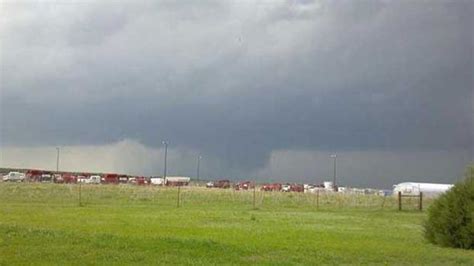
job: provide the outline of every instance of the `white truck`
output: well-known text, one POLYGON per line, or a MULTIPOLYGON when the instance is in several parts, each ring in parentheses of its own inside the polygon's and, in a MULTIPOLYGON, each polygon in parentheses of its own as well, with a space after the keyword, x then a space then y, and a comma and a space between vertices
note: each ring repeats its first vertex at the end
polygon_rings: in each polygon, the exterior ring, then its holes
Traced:
POLYGON ((79 176, 77 180, 78 180, 78 183, 91 184, 100 184, 101 182, 101 176, 97 175, 93 175, 89 177, 83 176, 79 176))
POLYGON ((5 182, 9 182, 7 181, 14 182, 23 182, 25 179, 25 174, 18 172, 9 172, 8 174, 3 176, 2 180, 5 182))
POLYGON ((150 177, 151 184, 154 185, 163 185, 164 183, 164 179, 159 177, 152 177, 151 179, 150 177))
POLYGON ((291 190, 291 185, 287 184, 283 184, 285 185, 282 185, 282 189, 280 189, 284 192, 290 192, 291 190))
POLYGON ((53 176, 50 174, 42 174, 41 178, 41 182, 52 182, 53 176))
POLYGON ((88 180, 87 179, 86 183, 93 184, 100 184, 101 182, 101 176, 97 175, 94 175, 90 176, 88 180))

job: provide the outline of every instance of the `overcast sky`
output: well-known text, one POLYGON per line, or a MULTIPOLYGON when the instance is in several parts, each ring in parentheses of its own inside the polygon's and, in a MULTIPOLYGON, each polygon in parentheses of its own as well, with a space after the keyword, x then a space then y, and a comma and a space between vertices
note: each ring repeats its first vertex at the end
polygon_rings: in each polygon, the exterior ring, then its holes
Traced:
POLYGON ((401 181, 455 182, 474 156, 474 65, 473 54, 474 1, 464 1, 222 1, 35 1, 1 0, 0 20, 0 111, 1 141, 0 166, 55 168, 55 146, 61 146, 64 152, 61 162, 63 170, 117 171, 147 175, 160 175, 162 171, 162 139, 170 142, 170 174, 195 175, 197 153, 203 154, 203 175, 211 178, 228 177, 241 179, 321 181, 332 176, 331 153, 339 154, 338 175, 345 185, 386 187, 401 181))

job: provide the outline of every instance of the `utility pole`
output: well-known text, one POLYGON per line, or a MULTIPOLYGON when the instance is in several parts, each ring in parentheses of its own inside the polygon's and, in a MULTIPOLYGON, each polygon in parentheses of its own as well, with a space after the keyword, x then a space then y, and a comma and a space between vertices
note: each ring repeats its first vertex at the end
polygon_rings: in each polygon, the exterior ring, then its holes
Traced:
POLYGON ((332 154, 331 157, 332 158, 334 159, 333 170, 333 188, 335 192, 337 192, 336 175, 336 166, 337 156, 336 154, 332 154))
POLYGON ((200 177, 200 161, 202 158, 202 156, 200 155, 198 155, 197 160, 197 181, 199 181, 200 177))
POLYGON ((60 149, 59 147, 56 147, 57 153, 56 168, 56 172, 60 171, 59 170, 59 163, 60 149))
POLYGON ((165 149, 164 166, 163 182, 163 186, 166 180, 167 174, 167 155, 168 141, 162 141, 163 146, 164 144, 165 149))

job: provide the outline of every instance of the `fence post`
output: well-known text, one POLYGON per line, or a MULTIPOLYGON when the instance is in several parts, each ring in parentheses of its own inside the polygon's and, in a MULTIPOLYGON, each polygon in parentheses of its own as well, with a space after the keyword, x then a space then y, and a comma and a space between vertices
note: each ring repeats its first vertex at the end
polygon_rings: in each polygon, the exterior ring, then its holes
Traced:
POLYGON ((318 210, 319 208, 319 189, 317 189, 316 192, 317 192, 316 197, 316 206, 318 210))
POLYGON ((256 209, 256 185, 254 181, 253 199, 253 209, 256 209))
POLYGON ((177 200, 177 208, 181 207, 180 206, 180 185, 178 185, 178 189, 177 200))
POLYGON ((402 209, 402 194, 400 190, 398 193, 398 199, 399 211, 403 210, 402 209))
POLYGON ((423 207, 423 202, 422 204, 423 198, 423 194, 424 193, 420 192, 419 199, 419 210, 422 211, 423 207))
POLYGON ((82 182, 79 182, 79 207, 83 206, 82 205, 82 201, 81 197, 82 191, 82 182))

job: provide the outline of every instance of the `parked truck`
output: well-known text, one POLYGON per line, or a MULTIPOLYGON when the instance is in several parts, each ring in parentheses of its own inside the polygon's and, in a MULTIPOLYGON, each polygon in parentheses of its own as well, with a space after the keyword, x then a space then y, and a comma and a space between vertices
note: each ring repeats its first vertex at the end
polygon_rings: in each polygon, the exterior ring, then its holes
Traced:
POLYGON ((287 184, 282 185, 282 190, 280 191, 287 192, 304 192, 304 186, 300 184, 291 184, 287 183, 287 184))
POLYGON ((230 180, 216 180, 218 181, 208 182, 206 185, 207 188, 221 188, 225 189, 230 188, 231 185, 230 180))
POLYGON ((5 182, 23 182, 25 179, 25 174, 18 172, 9 172, 8 174, 3 176, 2 179, 5 182))
POLYGON ((77 180, 77 176, 73 175, 68 173, 69 174, 66 174, 62 175, 63 181, 63 183, 69 184, 71 183, 75 183, 79 182, 77 180))
POLYGON ((101 176, 97 175, 93 175, 89 176, 81 175, 82 176, 78 176, 77 181, 78 183, 91 184, 100 184, 101 182, 101 176))
POLYGON ((282 189, 282 184, 278 183, 275 183, 271 184, 265 184, 261 187, 261 191, 281 191, 282 189))
POLYGON ((117 174, 104 174, 101 179, 101 183, 108 184, 118 184, 119 182, 119 175, 117 174))
POLYGON ((165 185, 168 186, 186 186, 188 185, 190 181, 190 177, 166 177, 165 180, 165 185))
POLYGON ((253 182, 249 181, 244 181, 242 182, 238 182, 234 187, 235 190, 246 190, 253 189, 255 186, 253 182))

